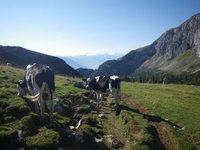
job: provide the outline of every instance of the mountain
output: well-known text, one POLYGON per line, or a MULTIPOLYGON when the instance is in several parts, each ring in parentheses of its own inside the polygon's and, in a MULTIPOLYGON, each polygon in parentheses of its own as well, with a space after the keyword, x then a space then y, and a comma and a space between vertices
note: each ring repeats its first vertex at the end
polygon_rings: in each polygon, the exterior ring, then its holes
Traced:
POLYGON ((200 71, 200 13, 193 16, 179 26, 171 29, 167 31, 151 44, 145 47, 130 51, 129 53, 119 59, 115 60, 111 60, 107 61, 100 65, 97 71, 92 75, 110 75, 115 74, 119 75, 124 76, 130 75, 137 72, 167 72, 178 73, 189 72, 191 73, 200 71))
POLYGON ((8 62, 18 67, 25 68, 28 64, 39 63, 49 65, 55 72, 55 73, 64 75, 69 76, 73 76, 80 77, 81 75, 75 70, 67 64, 61 59, 53 56, 47 55, 40 53, 32 51, 26 49, 21 47, 11 46, 0 46, 0 62, 3 63, 8 63, 8 62))
POLYGON ((66 56, 62 57, 66 62, 76 69, 79 68, 85 68, 96 69, 100 66, 99 65, 108 60, 115 59, 116 59, 122 56, 122 54, 97 54, 95 55, 84 55, 70 56, 66 56), (74 65, 69 62, 69 60, 71 60, 77 64, 80 64, 78 65, 74 65))
POLYGON ((86 67, 82 65, 78 62, 75 61, 75 59, 74 61, 72 57, 60 56, 56 56, 62 59, 69 65, 75 69, 80 68, 86 68, 86 67))
POLYGON ((155 53, 155 51, 153 47, 149 46, 141 48, 140 49, 134 50, 130 52, 126 55, 116 60, 111 60, 107 61, 101 65, 100 65, 98 69, 94 74, 97 75, 111 75, 116 74, 121 76, 126 75, 132 74, 138 67, 142 65, 144 61, 145 61, 152 57, 155 53))
POLYGON ((84 77, 90 77, 91 75, 95 70, 91 69, 83 68, 78 68, 77 71, 84 77))

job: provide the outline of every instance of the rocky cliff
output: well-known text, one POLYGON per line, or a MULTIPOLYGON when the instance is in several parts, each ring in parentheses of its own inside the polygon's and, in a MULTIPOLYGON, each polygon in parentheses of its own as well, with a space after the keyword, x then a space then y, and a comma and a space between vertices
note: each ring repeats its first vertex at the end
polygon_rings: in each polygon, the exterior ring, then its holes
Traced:
POLYGON ((108 61, 102 64, 94 74, 94 75, 107 74, 105 75, 117 74, 123 76, 130 75, 136 72, 157 71, 174 72, 178 73, 187 71, 188 72, 194 72, 200 70, 200 13, 193 16, 179 26, 175 28, 168 30, 150 45, 139 49, 133 50, 124 56, 117 60, 108 61))

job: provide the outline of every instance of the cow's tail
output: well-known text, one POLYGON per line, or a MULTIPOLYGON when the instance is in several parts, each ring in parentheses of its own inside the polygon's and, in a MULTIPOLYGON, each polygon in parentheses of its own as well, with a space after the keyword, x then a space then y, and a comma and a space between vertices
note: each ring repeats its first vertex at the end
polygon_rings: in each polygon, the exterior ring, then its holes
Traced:
POLYGON ((40 93, 39 93, 34 96, 30 96, 28 95, 23 97, 33 100, 31 101, 36 101, 36 100, 40 95, 40 93))
POLYGON ((41 89, 39 93, 33 96, 28 95, 26 96, 23 97, 33 100, 31 101, 37 101, 37 98, 40 97, 41 93, 43 93, 44 90, 46 86, 46 83, 44 82, 43 81, 41 89))

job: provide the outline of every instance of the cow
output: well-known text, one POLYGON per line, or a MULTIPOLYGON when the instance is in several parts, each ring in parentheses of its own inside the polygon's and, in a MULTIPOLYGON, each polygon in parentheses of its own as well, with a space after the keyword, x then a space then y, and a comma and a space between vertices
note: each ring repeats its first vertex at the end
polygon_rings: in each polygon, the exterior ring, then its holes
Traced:
POLYGON ((10 63, 6 63, 7 66, 12 66, 12 64, 10 63))
POLYGON ((24 79, 17 82, 17 86, 18 92, 17 96, 24 97, 28 98, 35 102, 35 106, 38 106, 39 104, 41 118, 44 118, 45 103, 44 103, 47 98, 50 100, 50 117, 53 118, 54 104, 53 100, 54 96, 55 86, 55 78, 54 73, 49 66, 41 64, 35 63, 32 65, 28 65, 26 68, 24 79), (29 96, 26 95, 28 94, 29 96))
POLYGON ((119 101, 121 98, 120 84, 121 80, 118 76, 109 76, 111 77, 103 76, 96 76, 98 77, 84 79, 82 80, 86 82, 86 88, 95 91, 96 95, 97 102, 97 106, 99 106, 99 103, 102 103, 103 99, 103 93, 106 93, 108 91, 112 94, 115 100, 116 107, 115 108, 117 111, 119 107, 119 101))

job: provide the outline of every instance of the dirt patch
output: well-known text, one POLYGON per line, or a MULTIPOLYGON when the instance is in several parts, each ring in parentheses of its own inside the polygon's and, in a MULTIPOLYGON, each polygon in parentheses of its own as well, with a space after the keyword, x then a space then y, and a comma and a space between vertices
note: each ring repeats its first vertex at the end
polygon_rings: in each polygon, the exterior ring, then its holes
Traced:
POLYGON ((173 137, 172 132, 171 134, 169 130, 166 126, 165 123, 167 123, 171 125, 175 126, 179 128, 179 126, 170 122, 167 120, 160 118, 162 117, 152 115, 152 113, 143 105, 135 101, 129 96, 126 95, 121 98, 125 100, 125 101, 139 111, 137 112, 141 114, 142 114, 144 118, 148 120, 152 127, 150 132, 154 137, 154 142, 149 145, 150 147, 150 149, 162 149, 173 150, 177 150, 178 148, 178 146, 173 137))

